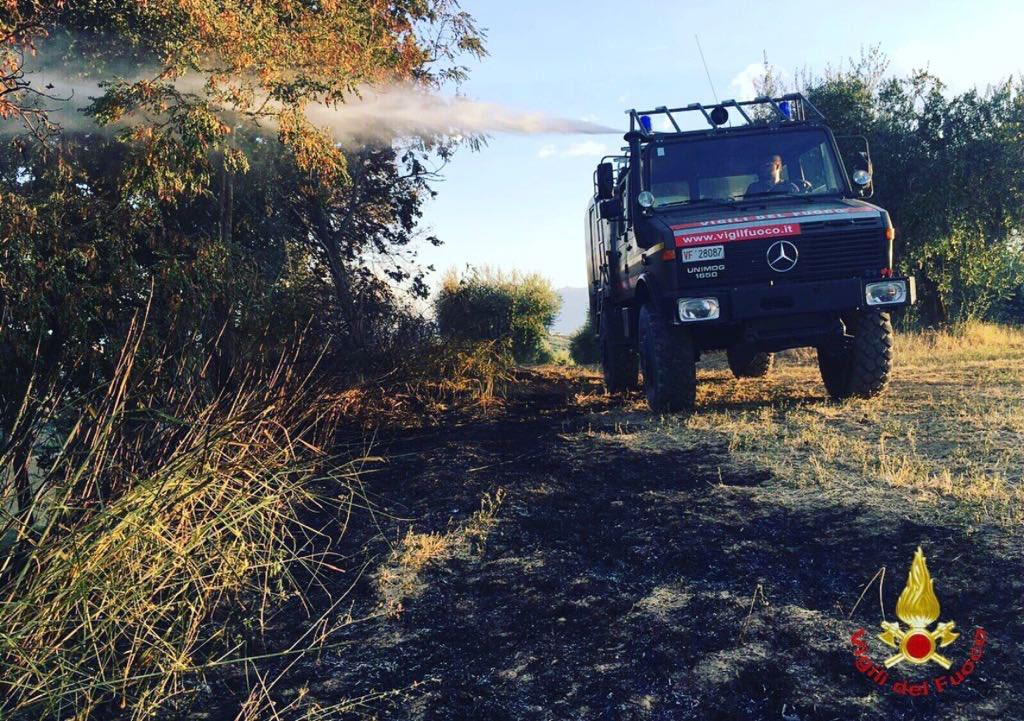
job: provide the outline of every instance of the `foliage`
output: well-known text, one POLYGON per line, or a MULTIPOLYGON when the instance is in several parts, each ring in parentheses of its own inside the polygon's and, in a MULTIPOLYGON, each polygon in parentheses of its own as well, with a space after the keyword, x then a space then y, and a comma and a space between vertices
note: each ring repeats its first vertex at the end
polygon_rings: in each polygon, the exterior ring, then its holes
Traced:
POLYGON ((575 362, 582 365, 588 365, 600 362, 600 351, 598 343, 598 334, 592 313, 588 307, 585 324, 575 331, 570 338, 570 355, 575 362))
POLYGON ((0 380, 0 452, 11 450, 20 509, 32 507, 28 468, 37 429, 56 395, 78 398, 85 408, 97 389, 110 382, 132 316, 150 307, 138 353, 149 365, 171 359, 193 369, 199 395, 220 393, 232 371, 268 338, 286 342, 303 331, 317 350, 331 337, 339 367, 357 368, 411 327, 396 286, 423 297, 427 290, 410 252, 423 199, 430 196, 428 153, 444 161, 454 146, 443 137, 404 146, 344 149, 305 119, 309 103, 340 104, 366 82, 408 82, 431 86, 462 77, 459 55, 483 53, 472 19, 447 0, 393 2, 346 0, 317 5, 276 0, 253 3, 66 0, 56 3, 9 3, 0 24, 0 115, 22 121, 28 134, 0 136, 0 359, 6 372, 0 380), (24 74, 23 60, 35 56, 39 64, 101 88, 83 120, 71 107, 53 114, 24 74))
POLYGON ((472 271, 461 277, 453 271, 446 275, 435 303, 438 326, 442 337, 466 342, 494 341, 507 343, 517 362, 526 363, 545 362, 551 355, 546 342, 547 334, 560 308, 560 298, 548 280, 538 275, 503 274, 485 269, 472 271))
POLYGON ((4 96, 0 111, 9 117, 34 106, 20 73, 25 51, 33 52, 44 37, 56 38, 64 47, 63 57, 53 59, 73 65, 83 55, 89 58, 86 74, 92 69, 105 70, 105 92, 91 105, 90 112, 106 124, 146 111, 163 121, 135 123, 130 132, 147 151, 149 160, 160 161, 176 156, 198 164, 205 151, 227 151, 232 129, 223 116, 226 109, 242 117, 273 123, 300 166, 323 177, 344 175, 346 163, 331 138, 306 120, 303 110, 310 101, 332 106, 349 98, 360 84, 408 80, 432 85, 462 78, 466 69, 454 62, 460 54, 482 55, 482 40, 470 16, 450 0, 332 0, 322 3, 298 3, 287 0, 258 0, 251 2, 204 0, 120 0, 98 3, 93 0, 67 0, 57 3, 30 0, 8 3, 0 26, 0 79, 11 92, 4 96), (143 70, 141 77, 114 79, 113 67, 126 63, 143 70))
POLYGON ((985 89, 951 93, 937 76, 921 70, 906 77, 887 76, 887 58, 872 47, 843 67, 827 69, 820 77, 806 73, 797 82, 826 117, 837 135, 865 135, 871 146, 876 194, 873 201, 890 211, 897 232, 895 248, 900 270, 917 276, 920 302, 915 311, 922 324, 943 324, 970 318, 1005 317, 1004 307, 1024 283, 1024 260, 1020 233, 1024 222, 1024 81, 1008 79, 985 89))
MULTIPOLYGON (((32 718, 86 714, 116 698, 141 717, 180 689, 181 675, 219 651, 224 641, 204 625, 222 602, 282 587, 283 566, 297 547, 283 530, 295 512, 339 410, 311 391, 314 381, 350 382, 429 336, 429 326, 405 309, 408 295, 427 295, 413 252, 421 208, 437 169, 456 147, 445 136, 376 147, 343 147, 306 117, 312 104, 332 109, 371 83, 408 83, 432 89, 464 77, 461 58, 484 52, 472 20, 450 0, 332 0, 328 2, 184 0, 64 0, 7 2, 0 16, 0 363, 0 557, 2 714, 15 708, 32 718), (32 84, 25 69, 45 69, 82 91, 68 101, 32 84)), ((485 385, 499 370, 476 373, 485 385)))
POLYGON ((1005 302, 998 305, 994 310, 993 314, 996 320, 1000 322, 1017 326, 1024 326, 1024 283, 1015 290, 1010 298, 1005 302))

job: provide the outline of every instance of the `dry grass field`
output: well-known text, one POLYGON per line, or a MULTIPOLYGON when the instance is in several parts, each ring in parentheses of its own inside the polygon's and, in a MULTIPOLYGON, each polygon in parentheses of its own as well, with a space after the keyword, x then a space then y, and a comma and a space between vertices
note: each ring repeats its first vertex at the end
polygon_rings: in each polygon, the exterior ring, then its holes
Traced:
MULTIPOLYGON (((162 707, 166 718, 439 721, 761 719, 789 721, 1018 719, 1024 704, 1024 542, 1024 332, 976 323, 954 333, 899 334, 893 383, 883 398, 837 404, 827 400, 812 352, 782 353, 770 378, 734 380, 721 358, 709 354, 699 370, 698 411, 688 417, 649 414, 640 393, 608 397, 594 368, 551 366, 511 369, 455 355, 441 361, 461 367, 459 387, 346 394, 337 402, 355 421, 372 417, 359 409, 388 408, 375 425, 338 432, 332 447, 363 458, 343 468, 347 485, 304 481, 318 502, 303 506, 301 558, 321 559, 314 574, 297 567, 266 611, 257 596, 218 618, 233 644, 231 657, 174 675, 181 703, 162 707), (926 682, 944 671, 935 665, 893 667, 888 685, 877 685, 855 669, 850 635, 863 628, 870 657, 879 664, 891 651, 878 640, 882 620, 891 620, 916 547, 925 552, 944 622, 952 621, 962 636, 942 651, 960 667, 979 627, 990 640, 973 673, 956 688, 912 699, 892 691, 893 681, 926 682), (454 404, 455 390, 477 400, 454 404)), ((103 708, 110 718, 126 716, 112 704, 103 708)))
MULTIPOLYGON (((352 608, 366 610, 368 621, 349 625, 331 643, 342 647, 296 663, 282 676, 277 692, 289 708, 349 708, 354 718, 426 720, 481 719, 782 719, 786 721, 865 719, 1013 719, 1022 707, 1024 560, 1021 538, 1024 428, 1024 332, 974 324, 956 333, 900 335, 893 384, 883 399, 835 404, 826 399, 812 353, 785 353, 768 380, 735 380, 715 356, 701 366, 697 414, 652 417, 638 395, 608 397, 594 369, 551 367, 518 370, 507 399, 484 414, 460 414, 380 436, 378 453, 389 460, 372 474, 375 506, 389 524, 351 530, 381 562, 376 573, 352 594, 352 608), (916 546, 924 548, 945 621, 954 621, 962 637, 944 651, 959 665, 966 657, 976 628, 983 627, 991 640, 973 674, 960 687, 924 698, 907 698, 864 677, 854 666, 850 636, 863 627, 872 659, 879 663, 890 650, 877 640, 882 619, 891 619, 916 546)), ((899 665, 889 681, 921 682, 942 673, 940 667, 899 665)))
POLYGON ((732 466, 768 471, 791 487, 827 495, 870 497, 897 488, 912 505, 907 509, 923 518, 937 505, 968 520, 1018 526, 1024 521, 1024 331, 973 323, 954 333, 915 333, 898 335, 893 383, 882 400, 826 403, 813 351, 796 351, 780 355, 771 378, 735 381, 720 357, 709 358, 701 375, 698 399, 699 412, 684 420, 668 419, 653 427, 641 404, 621 415, 620 423, 643 423, 648 431, 628 441, 652 448, 681 448, 714 442, 726 444, 732 466))

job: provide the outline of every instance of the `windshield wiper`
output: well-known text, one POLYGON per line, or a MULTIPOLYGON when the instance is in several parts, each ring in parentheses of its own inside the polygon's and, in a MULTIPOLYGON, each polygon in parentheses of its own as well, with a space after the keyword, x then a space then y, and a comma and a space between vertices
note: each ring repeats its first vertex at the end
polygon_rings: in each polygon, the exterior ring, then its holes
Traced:
POLYGON ((811 202, 815 199, 819 198, 842 195, 842 191, 832 191, 817 193, 808 193, 785 191, 763 191, 761 192, 748 194, 743 196, 734 196, 737 198, 762 200, 775 198, 796 199, 802 199, 811 202))
POLYGON ((679 206, 689 207, 690 206, 702 206, 713 205, 726 208, 732 208, 736 207, 736 198, 703 198, 687 201, 679 201, 658 206, 660 208, 679 206))
POLYGON ((743 199, 758 198, 778 196, 784 197, 795 194, 787 191, 768 190, 770 191, 761 191, 753 193, 748 193, 732 197, 736 199, 743 199))

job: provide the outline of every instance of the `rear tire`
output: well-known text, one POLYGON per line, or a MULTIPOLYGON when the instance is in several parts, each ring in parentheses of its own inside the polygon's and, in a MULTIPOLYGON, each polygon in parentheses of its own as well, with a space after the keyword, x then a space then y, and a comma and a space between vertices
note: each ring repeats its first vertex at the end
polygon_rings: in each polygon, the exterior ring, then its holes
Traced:
POLYGON ((623 332, 621 320, 611 306, 605 306, 601 311, 599 337, 602 372, 606 388, 609 393, 619 393, 638 388, 639 361, 638 356, 628 344, 623 332))
POLYGON ((696 381, 696 352, 689 332, 681 327, 669 325, 653 305, 647 304, 640 310, 638 334, 645 395, 652 411, 663 413, 693 410, 695 403, 696 381))
POLYGON ((774 362, 774 354, 766 352, 751 353, 736 349, 730 348, 726 350, 729 367, 736 378, 758 378, 767 376, 772 370, 774 362))
POLYGON ((830 396, 835 400, 841 400, 851 397, 872 398, 881 394, 888 386, 892 367, 894 334, 888 313, 873 311, 863 311, 852 316, 847 323, 847 333, 852 336, 818 348, 818 361, 823 381, 830 396))

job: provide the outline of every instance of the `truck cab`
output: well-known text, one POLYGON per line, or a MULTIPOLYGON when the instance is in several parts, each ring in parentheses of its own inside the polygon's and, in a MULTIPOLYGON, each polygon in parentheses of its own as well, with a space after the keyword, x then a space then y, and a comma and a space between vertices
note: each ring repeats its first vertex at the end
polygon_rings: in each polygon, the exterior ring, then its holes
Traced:
POLYGON ((626 153, 603 160, 594 173, 594 191, 585 220, 589 300, 598 331, 605 384, 611 393, 637 387, 641 370, 644 390, 652 410, 668 412, 693 409, 696 385, 696 364, 704 351, 724 350, 736 377, 760 377, 770 373, 774 352, 797 347, 816 347, 823 382, 831 398, 874 397, 886 388, 892 364, 893 334, 889 311, 915 301, 914 279, 894 273, 892 221, 885 210, 870 203, 872 165, 866 141, 853 138, 844 155, 821 114, 800 93, 780 97, 631 112, 626 153), (682 131, 678 120, 685 113, 702 115, 707 127, 682 131), (656 117, 663 130, 654 131, 656 117))

